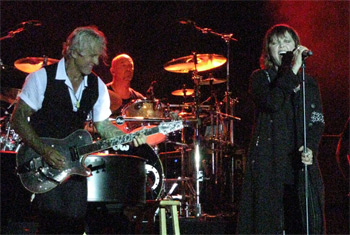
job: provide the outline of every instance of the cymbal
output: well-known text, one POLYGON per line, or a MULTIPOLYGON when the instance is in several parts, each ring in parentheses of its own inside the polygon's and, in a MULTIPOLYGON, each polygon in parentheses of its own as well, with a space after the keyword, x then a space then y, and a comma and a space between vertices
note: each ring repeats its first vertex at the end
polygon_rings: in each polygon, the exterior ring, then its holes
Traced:
POLYGON ((14 88, 1 88, 0 99, 2 101, 4 101, 8 103, 12 103, 16 100, 17 96, 21 91, 20 89, 14 88))
POLYGON ((25 57, 27 58, 22 58, 15 61, 14 66, 19 70, 26 73, 31 73, 36 71, 42 68, 44 64, 44 60, 47 59, 46 64, 47 65, 49 65, 57 62, 60 60, 50 58, 38 57, 25 57))
MULTIPOLYGON (((180 112, 178 115, 184 120, 196 120, 196 114, 191 112, 180 112)), ((208 115, 204 113, 200 113, 202 114, 199 114, 199 118, 204 118, 208 116, 208 115)))
POLYGON ((222 65, 226 62, 226 58, 223 56, 216 54, 198 54, 196 55, 197 59, 197 65, 195 69, 195 67, 193 55, 182 57, 175 59, 172 60, 168 62, 164 65, 164 69, 170 72, 179 73, 186 73, 197 70, 199 72, 206 71, 211 69, 216 68, 222 65))
POLYGON ((188 96, 192 95, 194 93, 194 89, 179 89, 181 90, 176 90, 171 93, 172 95, 177 96, 186 96, 184 95, 188 96))
POLYGON ((201 83, 198 84, 203 85, 210 85, 211 82, 211 80, 213 85, 222 83, 226 82, 226 79, 212 78, 208 78, 206 79, 205 79, 199 82, 201 83))

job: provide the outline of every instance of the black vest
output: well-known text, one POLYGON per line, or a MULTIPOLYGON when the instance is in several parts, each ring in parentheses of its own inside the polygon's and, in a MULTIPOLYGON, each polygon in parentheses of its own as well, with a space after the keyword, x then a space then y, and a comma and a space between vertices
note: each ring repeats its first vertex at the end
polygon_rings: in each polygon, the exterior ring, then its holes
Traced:
POLYGON ((47 74, 47 85, 42 106, 43 107, 31 116, 31 124, 37 134, 41 137, 64 138, 73 132, 78 129, 83 129, 87 116, 92 109, 98 98, 98 81, 97 76, 92 73, 88 76, 88 86, 84 89, 80 103, 80 107, 77 112, 74 113, 68 88, 64 80, 56 80, 57 67, 58 63, 45 67, 47 74))

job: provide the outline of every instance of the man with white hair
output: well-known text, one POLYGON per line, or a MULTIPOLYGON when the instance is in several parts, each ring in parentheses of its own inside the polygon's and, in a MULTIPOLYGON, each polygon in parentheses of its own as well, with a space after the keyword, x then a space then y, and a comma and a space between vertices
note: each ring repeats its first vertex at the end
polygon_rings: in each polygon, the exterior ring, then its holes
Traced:
MULTIPOLYGON (((77 27, 69 36, 63 47, 63 58, 57 63, 41 69, 28 75, 12 117, 12 126, 21 137, 25 144, 38 153, 49 166, 60 170, 65 169, 68 160, 58 151, 49 145, 44 143, 40 137, 45 137, 62 139, 79 129, 83 129, 87 116, 91 114, 95 126, 101 138, 109 138, 124 134, 107 119, 111 116, 110 101, 106 86, 101 79, 92 72, 93 67, 99 64, 100 57, 105 61, 107 57, 106 48, 107 41, 103 33, 94 26, 77 27)), ((87 182, 85 177, 74 175, 67 180, 50 191, 36 195, 34 201, 37 205, 39 222, 38 233, 43 234, 83 234, 84 230, 87 205, 87 182)), ((132 140, 135 147, 145 143, 146 137, 142 135, 132 140)))

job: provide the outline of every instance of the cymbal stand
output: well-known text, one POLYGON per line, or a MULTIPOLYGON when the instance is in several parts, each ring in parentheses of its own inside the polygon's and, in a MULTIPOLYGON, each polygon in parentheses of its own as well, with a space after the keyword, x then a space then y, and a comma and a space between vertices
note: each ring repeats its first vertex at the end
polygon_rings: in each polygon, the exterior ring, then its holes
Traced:
POLYGON ((200 144, 200 139, 199 128, 201 124, 201 121, 199 117, 200 111, 200 92, 199 92, 201 76, 198 75, 197 66, 198 62, 197 60, 197 56, 196 52, 193 52, 193 60, 195 65, 195 69, 192 73, 192 79, 194 82, 195 98, 194 96, 195 108, 196 120, 197 120, 196 124, 194 140, 194 145, 195 151, 194 155, 195 165, 195 174, 194 174, 196 185, 196 195, 195 212, 195 216, 200 218, 202 214, 201 210, 200 197, 200 184, 203 180, 203 173, 200 169, 200 165, 201 159, 199 148, 200 144))
MULTIPOLYGON (((193 196, 197 195, 196 194, 196 190, 195 192, 193 185, 189 180, 190 179, 186 176, 185 161, 185 148, 189 146, 183 144, 180 146, 181 162, 181 207, 180 216, 188 217, 189 215, 189 205, 194 203, 193 202, 193 196), (191 195, 189 202, 187 202, 186 191, 187 188, 191 195)), ((183 113, 185 110, 187 96, 186 93, 186 86, 184 83, 183 85, 184 101, 182 109, 183 113)), ((184 128, 181 132, 181 142, 184 143, 186 142, 185 133, 185 132, 184 128)))
POLYGON ((211 110, 210 119, 211 131, 210 135, 211 149, 211 175, 214 176, 214 182, 216 186, 218 184, 218 180, 220 165, 220 158, 222 154, 222 151, 216 151, 222 149, 220 144, 218 145, 215 143, 221 143, 222 136, 221 121, 222 121, 218 114, 220 112, 218 103, 217 96, 213 89, 213 82, 214 81, 210 80, 210 90, 211 96, 205 101, 203 103, 208 101, 212 99, 214 99, 215 106, 215 110, 211 110))
MULTIPOLYGON (((209 28, 204 28, 200 27, 194 22, 190 23, 194 26, 194 28, 204 34, 208 34, 208 33, 221 37, 225 42, 227 46, 227 57, 226 68, 227 72, 226 77, 226 90, 225 94, 226 106, 226 110, 225 110, 227 114, 233 114, 230 110, 230 97, 231 93, 229 89, 230 81, 230 42, 233 41, 238 41, 238 40, 234 38, 232 33, 230 34, 225 34, 216 32, 209 28)), ((232 145, 234 144, 233 122, 231 119, 229 127, 228 125, 228 130, 230 130, 230 138, 229 138, 232 145)))
MULTIPOLYGON (((233 41, 238 41, 238 40, 234 38, 232 33, 228 34, 218 33, 209 28, 204 28, 197 26, 195 22, 190 23, 194 26, 194 28, 204 34, 208 34, 209 33, 218 36, 224 40, 227 46, 227 57, 226 68, 227 66, 226 72, 227 70, 226 79, 226 88, 225 97, 226 103, 225 110, 226 114, 228 114, 232 115, 233 113, 233 106, 231 106, 231 97, 230 99, 231 93, 229 88, 230 84, 230 42, 233 41)), ((226 136, 225 140, 229 139, 229 141, 233 147, 234 145, 234 131, 233 120, 232 118, 228 124, 227 122, 227 130, 229 130, 229 136, 226 136)), ((234 181, 233 177, 234 173, 234 168, 232 168, 232 177, 231 181, 232 181, 231 186, 232 190, 234 187, 234 181)), ((232 196, 232 204, 234 201, 234 195, 230 195, 232 196)), ((234 161, 234 159, 231 160, 234 161)))

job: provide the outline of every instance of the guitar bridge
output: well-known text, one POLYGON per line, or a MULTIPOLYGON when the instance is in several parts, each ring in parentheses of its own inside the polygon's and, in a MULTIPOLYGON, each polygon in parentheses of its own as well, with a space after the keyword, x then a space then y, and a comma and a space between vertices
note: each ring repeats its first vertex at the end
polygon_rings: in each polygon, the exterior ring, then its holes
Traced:
POLYGON ((38 171, 40 174, 42 176, 48 180, 55 183, 55 184, 59 185, 60 183, 60 182, 51 177, 47 176, 43 171, 43 169, 42 171, 43 167, 39 167, 38 170, 38 171))

